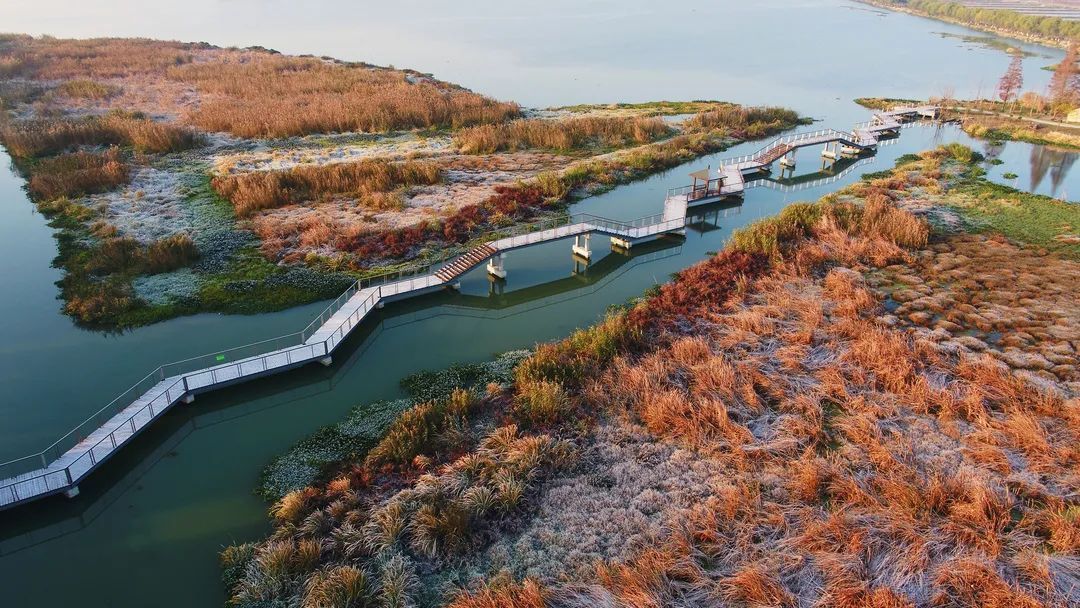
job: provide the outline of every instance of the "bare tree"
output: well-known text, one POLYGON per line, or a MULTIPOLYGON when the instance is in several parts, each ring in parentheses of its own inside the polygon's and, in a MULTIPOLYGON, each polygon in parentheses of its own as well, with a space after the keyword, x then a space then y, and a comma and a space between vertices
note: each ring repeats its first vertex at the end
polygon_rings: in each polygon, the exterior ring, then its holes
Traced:
POLYGON ((1023 85, 1023 59, 1021 53, 1015 53, 1005 73, 1002 77, 998 84, 997 95, 1004 105, 1020 91, 1023 85))

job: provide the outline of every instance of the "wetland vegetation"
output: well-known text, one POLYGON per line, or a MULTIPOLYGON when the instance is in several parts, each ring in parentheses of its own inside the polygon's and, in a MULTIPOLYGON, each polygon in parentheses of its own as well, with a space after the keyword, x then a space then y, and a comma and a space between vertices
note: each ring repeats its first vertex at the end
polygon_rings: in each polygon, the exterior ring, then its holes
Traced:
POLYGON ((859 0, 864 3, 894 10, 902 10, 914 14, 959 24, 985 31, 1028 39, 1053 46, 1067 46, 1072 43, 1080 42, 1080 23, 1054 16, 1031 15, 1005 8, 992 8, 973 6, 966 6, 958 2, 943 0, 859 0))
POLYGON ((414 403, 374 439, 313 459, 323 434, 339 435, 361 418, 353 417, 299 445, 269 471, 301 467, 310 484, 287 491, 270 509, 274 530, 266 540, 227 548, 221 558, 233 605, 343 605, 476 607, 630 605, 800 605, 866 606, 979 605, 1066 606, 1080 571, 1075 468, 1080 427, 1077 417, 1080 259, 1078 206, 986 182, 977 152, 954 144, 901 159, 897 166, 814 203, 801 203, 737 232, 725 249, 591 327, 498 365, 499 374, 445 372, 407 381, 414 403))
POLYGON ((620 115, 594 106, 536 112, 528 118, 516 103, 496 101, 422 73, 307 56, 289 56, 261 48, 242 49, 140 39, 70 40, 5 34, 0 40, 0 139, 27 177, 30 196, 58 231, 64 310, 83 325, 107 328, 131 326, 198 311, 255 312, 274 310, 335 295, 353 279, 420 263, 516 222, 562 210, 572 198, 639 178, 744 140, 782 131, 803 122, 793 111, 703 101, 616 105, 620 115), (665 122, 655 116, 690 113, 684 121, 665 122))

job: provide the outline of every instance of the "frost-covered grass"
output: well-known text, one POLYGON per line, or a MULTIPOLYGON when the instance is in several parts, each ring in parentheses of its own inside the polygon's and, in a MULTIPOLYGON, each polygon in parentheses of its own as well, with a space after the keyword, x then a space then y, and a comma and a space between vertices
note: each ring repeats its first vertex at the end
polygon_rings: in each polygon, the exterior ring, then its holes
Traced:
POLYGON ((517 365, 532 353, 528 350, 515 350, 503 354, 490 362, 456 364, 443 370, 435 371, 423 371, 408 376, 401 381, 402 388, 417 402, 429 401, 448 398, 455 388, 475 389, 483 387, 490 383, 507 384, 513 380, 513 371, 517 365))
POLYGON ((526 350, 514 350, 500 355, 491 361, 473 364, 458 364, 440 371, 424 371, 406 377, 401 383, 409 398, 390 401, 382 401, 358 406, 343 420, 320 430, 300 441, 285 454, 277 458, 263 471, 257 493, 269 500, 278 500, 287 493, 312 485, 337 464, 346 460, 358 460, 381 439, 390 425, 402 412, 416 404, 431 401, 448 399, 455 388, 477 390, 491 383, 503 385, 512 382, 514 368, 532 352, 526 350))
POLYGON ((285 454, 277 458, 263 471, 257 492, 268 500, 277 500, 288 493, 311 485, 317 481, 323 471, 332 465, 348 458, 359 458, 379 440, 394 419, 414 403, 408 399, 391 400, 356 406, 344 420, 320 430, 300 441, 285 454))
POLYGON ((137 277, 132 281, 132 287, 136 296, 151 305, 160 306, 190 303, 196 299, 202 284, 199 276, 188 267, 171 272, 137 277))

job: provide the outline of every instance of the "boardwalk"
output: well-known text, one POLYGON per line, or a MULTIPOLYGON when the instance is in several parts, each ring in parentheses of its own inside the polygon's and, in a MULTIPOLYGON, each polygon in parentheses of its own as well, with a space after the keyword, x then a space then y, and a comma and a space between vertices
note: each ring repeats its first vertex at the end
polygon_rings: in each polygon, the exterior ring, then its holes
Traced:
POLYGON ((611 237, 613 243, 629 246, 685 230, 689 207, 743 194, 748 185, 743 175, 757 171, 799 148, 836 142, 861 149, 874 147, 880 134, 898 129, 901 120, 936 115, 936 107, 902 108, 880 114, 851 133, 829 130, 791 135, 776 140, 755 154, 723 162, 716 178, 668 193, 662 213, 629 221, 618 221, 587 214, 568 215, 514 227, 437 269, 408 278, 354 284, 299 333, 159 367, 62 438, 38 454, 0 464, 0 509, 62 492, 70 496, 77 494, 79 482, 175 405, 192 401, 197 394, 315 362, 330 364, 333 352, 371 312, 386 302, 415 296, 452 286, 460 276, 484 262, 514 249, 567 238, 597 234, 611 237))

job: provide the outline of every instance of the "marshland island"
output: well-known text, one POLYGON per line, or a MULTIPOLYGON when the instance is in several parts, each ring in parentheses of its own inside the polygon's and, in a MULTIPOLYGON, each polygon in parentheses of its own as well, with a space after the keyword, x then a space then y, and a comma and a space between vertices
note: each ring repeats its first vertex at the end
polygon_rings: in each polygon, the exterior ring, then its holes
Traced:
MULTIPOLYGON (((175 522, 200 520, 216 545, 185 555, 187 581, 234 607, 803 607, 1075 606, 1080 600, 1080 214, 1068 176, 1080 139, 1068 116, 1080 107, 1076 44, 1025 86, 1018 49, 988 50, 1002 68, 994 97, 862 90, 848 122, 800 111, 797 100, 670 99, 532 107, 477 92, 422 71, 246 47, 127 38, 70 38, 0 35, 0 138, 24 207, 47 225, 56 298, 50 317, 95 343, 138 339, 143 353, 173 348, 185 332, 213 332, 203 356, 136 373, 162 357, 98 368, 104 384, 77 413, 74 431, 36 438, 0 468, 0 559, 0 578, 42 566, 60 542, 149 557, 200 536, 175 522), (176 469, 193 450, 213 454, 218 463, 161 480, 146 468, 176 469), (274 315, 312 325, 298 333, 260 335, 259 320, 274 315), (156 532, 118 542, 112 535, 146 520, 156 532), (346 392, 341 408, 302 408, 346 392), (230 454, 248 453, 250 464, 233 476, 230 454), (206 492, 196 507, 186 503, 186 493, 206 492)), ((908 10, 936 15, 938 2, 908 2, 908 10)), ((1069 24, 1044 35, 1074 38, 1069 24)), ((166 598, 127 597, 138 606, 166 598)))

